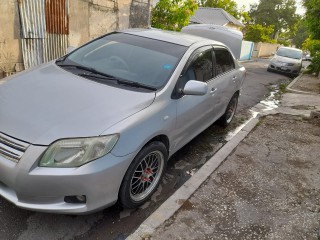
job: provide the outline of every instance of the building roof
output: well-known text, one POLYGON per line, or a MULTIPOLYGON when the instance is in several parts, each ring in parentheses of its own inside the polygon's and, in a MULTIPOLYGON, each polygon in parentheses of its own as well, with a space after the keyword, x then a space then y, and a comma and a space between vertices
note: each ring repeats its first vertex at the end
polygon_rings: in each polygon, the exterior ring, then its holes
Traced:
POLYGON ((197 11, 195 12, 194 16, 191 17, 190 20, 191 23, 206 24, 212 24, 219 25, 223 26, 229 23, 233 24, 240 27, 244 27, 244 25, 234 17, 228 13, 224 10, 220 8, 199 7, 197 11))

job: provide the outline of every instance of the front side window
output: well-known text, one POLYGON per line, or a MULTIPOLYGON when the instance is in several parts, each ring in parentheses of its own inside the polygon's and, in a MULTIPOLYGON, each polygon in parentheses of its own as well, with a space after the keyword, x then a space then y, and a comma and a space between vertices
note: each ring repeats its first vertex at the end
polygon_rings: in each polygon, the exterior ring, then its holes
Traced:
POLYGON ((232 70, 235 68, 235 64, 232 56, 228 50, 224 48, 218 48, 214 50, 216 63, 215 66, 216 75, 219 75, 232 70))
POLYGON ((183 72, 179 79, 180 85, 182 89, 187 82, 187 81, 192 80, 196 80, 200 81, 205 82, 213 78, 213 69, 212 52, 212 48, 208 48, 205 50, 197 50, 196 52, 191 58, 190 64, 188 64, 186 69, 183 72))
POLYGON ((204 48, 197 49, 191 56, 180 76, 178 80, 174 91, 172 97, 175 98, 180 98, 182 95, 182 91, 184 87, 189 80, 195 80, 204 82, 208 81, 213 78, 213 66, 212 47, 202 47, 204 48))

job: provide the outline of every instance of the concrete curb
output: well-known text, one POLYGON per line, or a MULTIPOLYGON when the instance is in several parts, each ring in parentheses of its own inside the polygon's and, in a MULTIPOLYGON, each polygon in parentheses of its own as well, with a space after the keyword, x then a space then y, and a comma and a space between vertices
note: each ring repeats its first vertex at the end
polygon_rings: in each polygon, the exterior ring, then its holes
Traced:
POLYGON ((303 75, 303 73, 302 73, 294 79, 287 87, 288 88, 286 88, 288 92, 300 94, 315 95, 320 95, 316 93, 307 92, 293 89, 292 87, 303 75))
POLYGON ((128 240, 140 240, 149 236, 153 234, 155 230, 167 220, 175 214, 183 204, 219 166, 232 152, 244 138, 248 135, 251 130, 255 127, 259 120, 257 118, 253 118, 227 143, 212 157, 184 184, 170 197, 153 213, 145 220, 135 232, 126 238, 128 240))
POLYGON ((254 62, 257 60, 253 59, 250 59, 248 60, 238 60, 239 63, 254 62))

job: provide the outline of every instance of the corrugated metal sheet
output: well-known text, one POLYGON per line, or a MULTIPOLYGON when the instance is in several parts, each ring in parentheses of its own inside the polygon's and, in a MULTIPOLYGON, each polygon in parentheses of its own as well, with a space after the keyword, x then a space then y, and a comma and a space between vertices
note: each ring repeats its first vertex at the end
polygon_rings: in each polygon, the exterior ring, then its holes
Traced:
POLYGON ((21 25, 23 58, 25 69, 36 66, 40 64, 62 56, 66 53, 68 42, 69 25, 68 16, 68 0, 19 0, 19 9, 21 25))
POLYGON ((46 37, 44 44, 44 53, 43 51, 44 62, 50 61, 50 60, 58 58, 66 54, 66 52, 68 45, 68 35, 62 34, 52 34, 48 33, 47 32, 46 37))
POLYGON ((25 69, 36 66, 44 62, 43 59, 43 51, 44 39, 40 39, 42 38, 38 39, 22 39, 23 60, 24 62, 25 69))
POLYGON ((69 29, 68 12, 67 13, 68 7, 68 0, 46 0, 46 29, 47 33, 63 34, 67 34, 69 33, 69 29))
POLYGON ((44 0, 20 0, 18 2, 21 25, 21 29, 22 37, 25 38, 44 38, 45 36, 45 4, 44 0))

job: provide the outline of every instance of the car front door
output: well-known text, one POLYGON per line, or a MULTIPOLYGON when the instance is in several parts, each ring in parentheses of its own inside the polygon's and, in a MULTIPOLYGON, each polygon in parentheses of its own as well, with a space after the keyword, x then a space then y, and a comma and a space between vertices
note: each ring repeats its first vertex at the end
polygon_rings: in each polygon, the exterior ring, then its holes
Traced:
POLYGON ((177 82, 175 92, 172 97, 176 100, 177 108, 177 116, 176 127, 174 135, 174 149, 178 149, 184 145, 205 129, 212 124, 212 110, 213 110, 212 106, 215 102, 215 92, 212 85, 212 80, 214 76, 213 65, 213 50, 212 46, 205 46, 194 51, 181 74, 177 82), (205 82, 208 84, 208 90, 206 94, 202 96, 184 95, 182 91, 185 85, 190 80, 195 80, 205 82))

